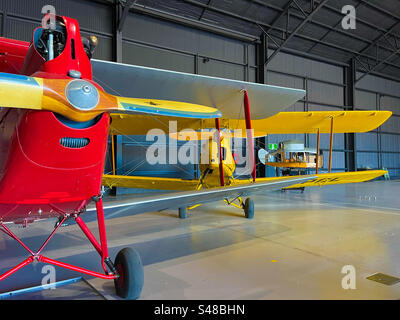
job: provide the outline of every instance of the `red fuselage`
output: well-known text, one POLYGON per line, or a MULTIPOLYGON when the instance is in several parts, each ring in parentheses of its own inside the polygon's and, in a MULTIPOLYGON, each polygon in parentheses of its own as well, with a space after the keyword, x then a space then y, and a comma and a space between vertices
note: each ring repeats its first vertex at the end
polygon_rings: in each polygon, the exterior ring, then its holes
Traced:
MULTIPOLYGON (((36 219, 59 216, 58 208, 68 213, 77 212, 87 204, 93 196, 97 196, 100 191, 105 159, 110 118, 108 114, 104 114, 88 123, 80 124, 67 121, 54 113, 45 111, 29 111, 17 109, 2 109, 0 113, 0 221, 12 221, 18 223, 30 222, 36 219)), ((69 78, 69 70, 80 71, 82 79, 92 81, 92 73, 90 61, 83 47, 77 20, 64 17, 57 17, 65 25, 67 37, 62 53, 48 62, 36 49, 33 40, 30 44, 6 39, 0 39, 0 52, 6 47, 9 57, 13 57, 13 67, 22 66, 19 73, 30 76, 46 78, 69 78), (21 58, 25 49, 25 54, 23 64, 21 58)), ((6 55, 0 64, 1 72, 10 72, 10 65, 6 55)))

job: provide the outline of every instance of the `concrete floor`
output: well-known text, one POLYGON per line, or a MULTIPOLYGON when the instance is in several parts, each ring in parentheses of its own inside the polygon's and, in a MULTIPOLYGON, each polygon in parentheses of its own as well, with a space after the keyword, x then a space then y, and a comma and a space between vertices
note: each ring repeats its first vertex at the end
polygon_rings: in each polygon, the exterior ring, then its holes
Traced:
MULTIPOLYGON (((254 196, 256 212, 254 220, 246 220, 239 209, 225 205, 221 202, 205 205, 194 210, 187 220, 179 220, 175 211, 158 212, 108 219, 107 226, 110 253, 113 258, 122 247, 133 246, 140 252, 145 268, 145 282, 141 299, 400 299, 400 283, 388 286, 365 278, 378 272, 400 277, 400 181, 378 181, 366 183, 307 189, 303 195, 299 191, 277 192, 254 196), (343 290, 341 283, 344 276, 341 272, 344 265, 353 265, 356 271, 356 289, 343 290)), ((75 224, 60 230, 44 252, 46 256, 70 263, 100 271, 99 258, 75 224)), ((115 299, 112 281, 106 281, 85 276, 88 281, 56 289, 16 296, 15 299, 115 299)), ((43 264, 35 264, 22 270, 0 283, 0 292, 41 284, 43 264)), ((23 248, 1 235, 0 240, 0 274, 25 257, 23 248)), ((40 246, 51 230, 54 221, 35 223, 27 229, 12 228, 15 232, 34 247, 40 246)), ((76 273, 57 268, 56 281, 81 276, 76 273)), ((97 222, 89 222, 90 229, 95 230, 97 222)))

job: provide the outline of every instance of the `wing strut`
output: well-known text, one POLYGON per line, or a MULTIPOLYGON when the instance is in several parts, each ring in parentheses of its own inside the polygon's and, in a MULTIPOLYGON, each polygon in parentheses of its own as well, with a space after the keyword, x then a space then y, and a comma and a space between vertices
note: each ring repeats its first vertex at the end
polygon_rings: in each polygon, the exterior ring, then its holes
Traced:
POLYGON ((219 166, 220 183, 221 187, 225 185, 224 178, 223 158, 222 149, 222 145, 221 140, 222 138, 220 130, 220 120, 221 119, 217 118, 215 119, 215 123, 217 131, 217 140, 218 148, 219 166))
POLYGON ((317 136, 317 146, 316 163, 316 174, 318 174, 319 168, 319 154, 320 150, 319 152, 320 146, 320 130, 318 127, 317 136))
POLYGON ((332 157, 333 141, 333 133, 334 119, 335 118, 331 117, 331 121, 330 136, 330 143, 329 160, 329 173, 331 172, 332 166, 332 157))
POLYGON ((256 178, 256 169, 255 162, 254 147, 254 143, 253 139, 254 137, 251 124, 251 120, 250 107, 248 94, 246 90, 244 90, 244 110, 246 126, 249 155, 249 163, 252 169, 252 170, 251 174, 253 178, 253 182, 255 182, 256 178))
POLYGON ((114 176, 116 175, 116 171, 115 156, 115 148, 114 135, 115 134, 111 133, 111 141, 112 157, 112 171, 114 176))

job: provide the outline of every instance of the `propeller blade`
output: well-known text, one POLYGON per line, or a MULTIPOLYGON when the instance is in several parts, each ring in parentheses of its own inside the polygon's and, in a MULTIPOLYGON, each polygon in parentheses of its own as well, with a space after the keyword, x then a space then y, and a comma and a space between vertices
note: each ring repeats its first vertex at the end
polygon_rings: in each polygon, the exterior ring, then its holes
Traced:
POLYGON ((216 118, 221 117, 221 112, 214 108, 195 104, 174 101, 143 99, 130 98, 116 97, 119 105, 118 110, 113 110, 109 112, 122 113, 136 113, 149 114, 174 117, 195 118, 203 119, 216 118))
POLYGON ((82 122, 87 121, 104 112, 126 114, 147 114, 163 116, 205 119, 216 118, 222 117, 220 111, 214 108, 200 105, 181 102, 146 99, 127 98, 111 95, 98 88, 92 83, 88 81, 79 79, 45 79, 5 73, 0 73, 0 107, 53 111, 60 114, 74 121, 82 122))
POLYGON ((43 79, 11 74, 5 73, 0 73, 0 107, 29 109, 36 110, 42 110, 43 84, 43 79))

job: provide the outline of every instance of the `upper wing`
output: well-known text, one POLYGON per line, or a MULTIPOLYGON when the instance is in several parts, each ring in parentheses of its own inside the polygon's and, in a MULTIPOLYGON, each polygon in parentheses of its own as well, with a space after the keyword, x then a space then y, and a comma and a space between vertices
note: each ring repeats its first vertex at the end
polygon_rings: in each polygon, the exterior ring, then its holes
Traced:
MULTIPOLYGON (((261 137, 270 134, 283 134, 316 133, 319 128, 320 133, 330 133, 331 125, 331 118, 333 118, 333 133, 357 133, 370 131, 375 129, 381 125, 392 115, 392 111, 311 111, 309 112, 281 112, 265 119, 252 120, 252 128, 254 131, 254 137, 261 137)), ((203 129, 215 128, 215 122, 209 119, 201 119, 167 118, 152 116, 144 116, 140 118, 129 115, 112 115, 113 119, 111 127, 112 132, 119 134, 135 135, 146 134, 150 129, 159 128, 172 134, 172 137, 179 140, 205 140, 215 132, 199 131, 203 129), (177 124, 176 131, 180 133, 176 136, 174 131, 169 130, 169 120, 175 120, 177 124), (197 130, 198 132, 193 132, 183 131, 187 129, 197 130), (134 121, 135 125, 131 125, 134 121)), ((246 125, 244 120, 230 119, 221 119, 221 127, 232 130, 241 130, 242 137, 246 137, 246 125)), ((224 135, 232 135, 224 131, 224 135)))
POLYGON ((333 119, 333 133, 358 133, 372 131, 384 123, 393 113, 389 111, 310 111, 308 112, 282 112, 264 120, 254 121, 254 125, 255 130, 265 131, 268 134, 286 134, 309 133, 316 133, 318 129, 322 133, 330 133, 331 127, 331 119, 333 119))
MULTIPOLYGON (((316 133, 319 128, 320 133, 330 133, 331 127, 331 119, 333 119, 333 133, 359 133, 371 131, 383 124, 392 115, 392 111, 377 111, 320 111, 298 112, 281 112, 265 119, 252 120, 252 128, 254 131, 254 136, 265 136, 268 134, 287 134, 316 133)), ((246 126, 245 121, 229 119, 223 122, 225 128, 233 130, 238 129, 242 130, 244 137, 246 132, 246 126)), ((209 121, 203 121, 202 125, 206 128, 208 126, 213 128, 213 123, 209 121)))
MULTIPOLYGON (((104 209, 113 208, 127 208, 127 214, 139 213, 153 211, 168 209, 176 209, 180 207, 185 207, 200 203, 204 203, 247 195, 262 192, 277 190, 296 184, 308 181, 314 179, 316 176, 303 176, 299 177, 289 177, 271 178, 271 180, 264 182, 249 183, 241 185, 229 187, 222 187, 197 191, 170 193, 138 199, 136 194, 132 199, 127 199, 122 201, 104 202, 104 209)), ((93 208, 89 208, 88 211, 95 209, 93 208)))
POLYGON ((96 60, 92 61, 94 79, 100 83, 106 91, 129 97, 142 98, 151 97, 155 99, 179 101, 215 107, 222 112, 222 117, 229 119, 243 119, 243 90, 247 90, 250 99, 252 119, 263 119, 284 110, 305 96, 304 90, 281 87, 198 75, 170 71, 138 66, 96 60))

